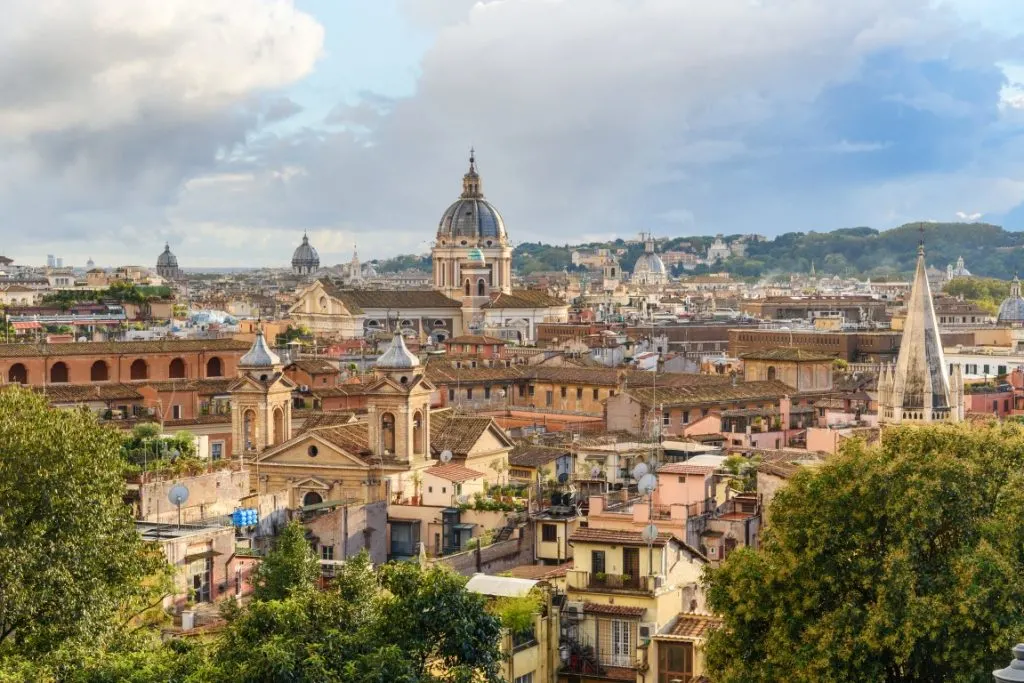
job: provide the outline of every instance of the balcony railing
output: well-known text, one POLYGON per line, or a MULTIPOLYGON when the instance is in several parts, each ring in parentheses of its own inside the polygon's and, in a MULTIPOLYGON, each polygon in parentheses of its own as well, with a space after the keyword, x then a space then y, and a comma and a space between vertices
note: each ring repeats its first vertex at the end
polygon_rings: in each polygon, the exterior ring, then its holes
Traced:
POLYGON ((589 583, 590 588, 600 589, 605 588, 631 590, 646 590, 646 586, 642 587, 642 577, 634 576, 607 574, 595 574, 591 573, 589 583))
POLYGON ((570 590, 617 591, 652 593, 661 583, 663 577, 655 576, 639 576, 612 574, 594 573, 581 570, 568 570, 567 575, 567 586, 570 590))

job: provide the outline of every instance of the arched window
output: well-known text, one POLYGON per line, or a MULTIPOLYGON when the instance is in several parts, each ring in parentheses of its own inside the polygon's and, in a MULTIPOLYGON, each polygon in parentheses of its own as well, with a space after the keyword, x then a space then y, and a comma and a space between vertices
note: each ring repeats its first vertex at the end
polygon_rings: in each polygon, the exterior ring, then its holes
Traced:
POLYGON ((69 375, 68 366, 63 362, 56 362, 50 369, 50 383, 67 383, 69 380, 69 375))
POLYGON ((417 454, 424 454, 424 449, 423 438, 424 432, 422 414, 417 411, 413 417, 413 440, 414 452, 417 454))
POLYGON ((470 281, 467 279, 464 286, 465 294, 466 296, 470 296, 471 292, 471 288, 470 281))
POLYGON ((256 446, 255 436, 256 428, 256 414, 254 410, 250 409, 243 414, 243 432, 245 441, 244 450, 249 451, 254 450, 256 446))
POLYGON ((382 449, 393 454, 395 449, 395 418, 393 414, 389 413, 384 413, 381 417, 381 431, 382 449))
POLYGON ((273 423, 274 433, 273 442, 275 445, 284 442, 284 414, 280 407, 274 410, 274 419, 273 423))
POLYGON ((207 361, 206 368, 206 377, 219 377, 223 375, 223 368, 221 359, 218 357, 212 357, 207 361))
POLYGON ((148 379, 148 367, 144 359, 138 359, 133 361, 130 367, 130 380, 141 380, 148 379))
POLYGON ((775 380, 777 374, 775 366, 769 366, 767 370, 767 380, 775 380))
POLYGON ((90 380, 94 382, 103 382, 109 380, 109 366, 104 360, 97 360, 92 365, 90 371, 90 380))
POLYGON ((8 372, 8 379, 9 383, 28 384, 28 375, 26 367, 20 363, 16 363, 11 366, 8 372))
POLYGON ((312 491, 308 491, 303 497, 303 505, 305 506, 319 504, 323 502, 323 498, 319 493, 312 491))
POLYGON ((481 296, 485 296, 485 282, 482 278, 478 280, 477 287, 477 295, 483 297, 481 296))
POLYGON ((174 358, 169 365, 168 377, 172 379, 182 379, 187 377, 185 362, 180 358, 174 358))

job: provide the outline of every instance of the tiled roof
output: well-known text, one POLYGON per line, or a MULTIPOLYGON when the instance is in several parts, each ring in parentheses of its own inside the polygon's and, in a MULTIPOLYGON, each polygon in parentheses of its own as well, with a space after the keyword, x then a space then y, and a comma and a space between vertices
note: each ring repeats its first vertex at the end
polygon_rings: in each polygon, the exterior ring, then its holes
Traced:
POLYGON ((430 442, 431 450, 435 453, 439 453, 445 450, 449 450, 456 455, 466 455, 476 444, 492 423, 492 417, 478 417, 452 414, 451 411, 438 411, 431 414, 430 433, 430 442))
POLYGON ((707 404, 765 400, 776 401, 784 396, 793 394, 795 390, 778 380, 740 382, 734 385, 730 383, 720 385, 687 387, 669 387, 653 389, 646 387, 631 387, 626 391, 636 400, 645 405, 650 406, 655 404, 670 407, 698 406, 707 404))
POLYGON ((786 347, 780 347, 769 349, 756 351, 740 354, 740 358, 746 360, 778 361, 801 362, 822 362, 835 360, 835 357, 800 348, 786 347))
POLYGON ((45 395, 50 403, 80 403, 98 401, 131 400, 141 400, 145 398, 138 391, 136 386, 117 383, 99 383, 84 385, 60 384, 51 384, 44 387, 31 387, 36 391, 45 395))
POLYGON ((318 375, 327 374, 332 375, 341 374, 337 368, 327 361, 322 359, 300 359, 291 363, 288 367, 294 367, 311 375, 318 375))
POLYGON ((584 604, 584 613, 593 614, 639 618, 643 616, 647 610, 643 607, 637 607, 622 605, 615 605, 586 602, 584 604))
POLYGON ((451 462, 446 464, 438 464, 422 471, 425 473, 454 482, 460 482, 467 481, 483 477, 484 473, 471 469, 457 463, 451 462))
POLYGON ((516 578, 520 578, 538 580, 543 580, 564 577, 567 575, 567 570, 573 568, 573 561, 572 560, 555 567, 548 565, 519 565, 509 570, 509 574, 516 578))
POLYGON ((560 457, 569 453, 568 449, 529 445, 518 446, 509 453, 508 462, 510 466, 527 467, 540 467, 552 462, 560 457))
POLYGON ((558 384, 598 385, 603 386, 619 386, 619 371, 613 368, 587 368, 575 366, 535 366, 525 371, 529 378, 536 380, 558 384))
POLYGON ((301 433, 312 429, 345 425, 350 424, 356 415, 350 411, 326 411, 324 412, 317 412, 309 415, 299 431, 301 433))
POLYGON ((518 380, 524 376, 523 371, 517 367, 506 367, 502 365, 491 367, 481 366, 474 368, 464 365, 459 368, 448 362, 441 360, 430 360, 426 365, 425 376, 432 384, 439 385, 461 382, 483 382, 490 381, 497 382, 518 380))
POLYGON ((368 309, 390 309, 399 315, 404 310, 408 311, 425 308, 461 308, 462 304, 434 290, 342 290, 322 279, 326 293, 341 300, 352 313, 361 313, 368 309))
POLYGON ((364 422, 352 424, 318 428, 309 431, 344 450, 349 453, 356 455, 363 455, 369 453, 368 425, 364 422))
POLYGON ((657 467, 657 474, 706 475, 716 472, 718 467, 711 465, 699 465, 689 464, 685 462, 676 462, 657 467))
POLYGON ((200 379, 179 379, 141 382, 141 386, 148 386, 162 392, 175 391, 187 392, 194 391, 202 395, 228 394, 229 387, 235 382, 237 378, 202 378, 200 379))
POLYGON ((90 355, 115 355, 122 354, 135 355, 160 353, 215 352, 246 352, 250 347, 249 343, 232 339, 190 339, 185 340, 134 341, 128 342, 87 342, 44 344, 0 344, 0 357, 14 358, 23 357, 90 355))
POLYGON ((567 302, 549 295, 545 292, 538 290, 514 290, 509 294, 502 293, 487 303, 483 304, 482 308, 499 309, 525 309, 559 307, 568 307, 567 302))
MULTIPOLYGON (((648 542, 643 539, 640 531, 629 531, 623 530, 582 527, 576 529, 569 538, 569 542, 600 543, 646 546, 648 542)), ((673 534, 666 532, 660 532, 657 539, 651 544, 660 547, 665 545, 667 541, 673 538, 673 534)))
POLYGON ((231 425, 231 418, 230 414, 209 414, 207 415, 202 415, 192 418, 185 418, 176 420, 172 419, 164 421, 164 427, 177 426, 191 426, 216 424, 231 425))
POLYGON ((509 343, 508 341, 498 338, 485 335, 462 335, 460 336, 451 338, 445 341, 445 345, 460 344, 483 345, 504 345, 509 343))
POLYGON ((704 639, 709 632, 722 626, 722 620, 710 616, 689 614, 679 614, 673 623, 666 628, 663 633, 659 633, 656 637, 668 639, 678 638, 685 639, 704 639))
POLYGON ((354 396, 362 395, 365 391, 365 385, 359 384, 345 384, 326 387, 310 387, 310 394, 319 398, 332 398, 354 396))

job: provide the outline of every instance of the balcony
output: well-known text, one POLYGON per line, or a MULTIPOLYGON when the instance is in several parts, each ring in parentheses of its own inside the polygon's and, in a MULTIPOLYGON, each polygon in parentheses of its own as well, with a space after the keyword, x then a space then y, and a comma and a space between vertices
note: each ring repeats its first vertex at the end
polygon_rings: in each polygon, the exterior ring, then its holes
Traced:
POLYGON ((567 588, 571 591, 615 592, 638 593, 651 596, 657 588, 663 583, 663 576, 637 576, 599 573, 593 573, 582 570, 567 570, 567 588))

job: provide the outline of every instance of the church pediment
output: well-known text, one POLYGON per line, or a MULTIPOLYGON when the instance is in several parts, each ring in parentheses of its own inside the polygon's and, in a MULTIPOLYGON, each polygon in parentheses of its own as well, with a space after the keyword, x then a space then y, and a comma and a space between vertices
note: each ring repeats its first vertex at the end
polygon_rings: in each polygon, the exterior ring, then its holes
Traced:
POLYGON ((325 468, 333 468, 349 470, 367 470, 370 466, 356 453, 350 452, 349 448, 357 451, 366 439, 366 424, 358 424, 305 432, 284 443, 267 450, 259 456, 260 466, 273 466, 304 467, 320 469, 325 468))
POLYGON ((354 312, 341 297, 321 280, 316 280, 308 285, 299 292, 295 302, 289 309, 289 313, 321 314, 343 316, 352 316, 354 312))

